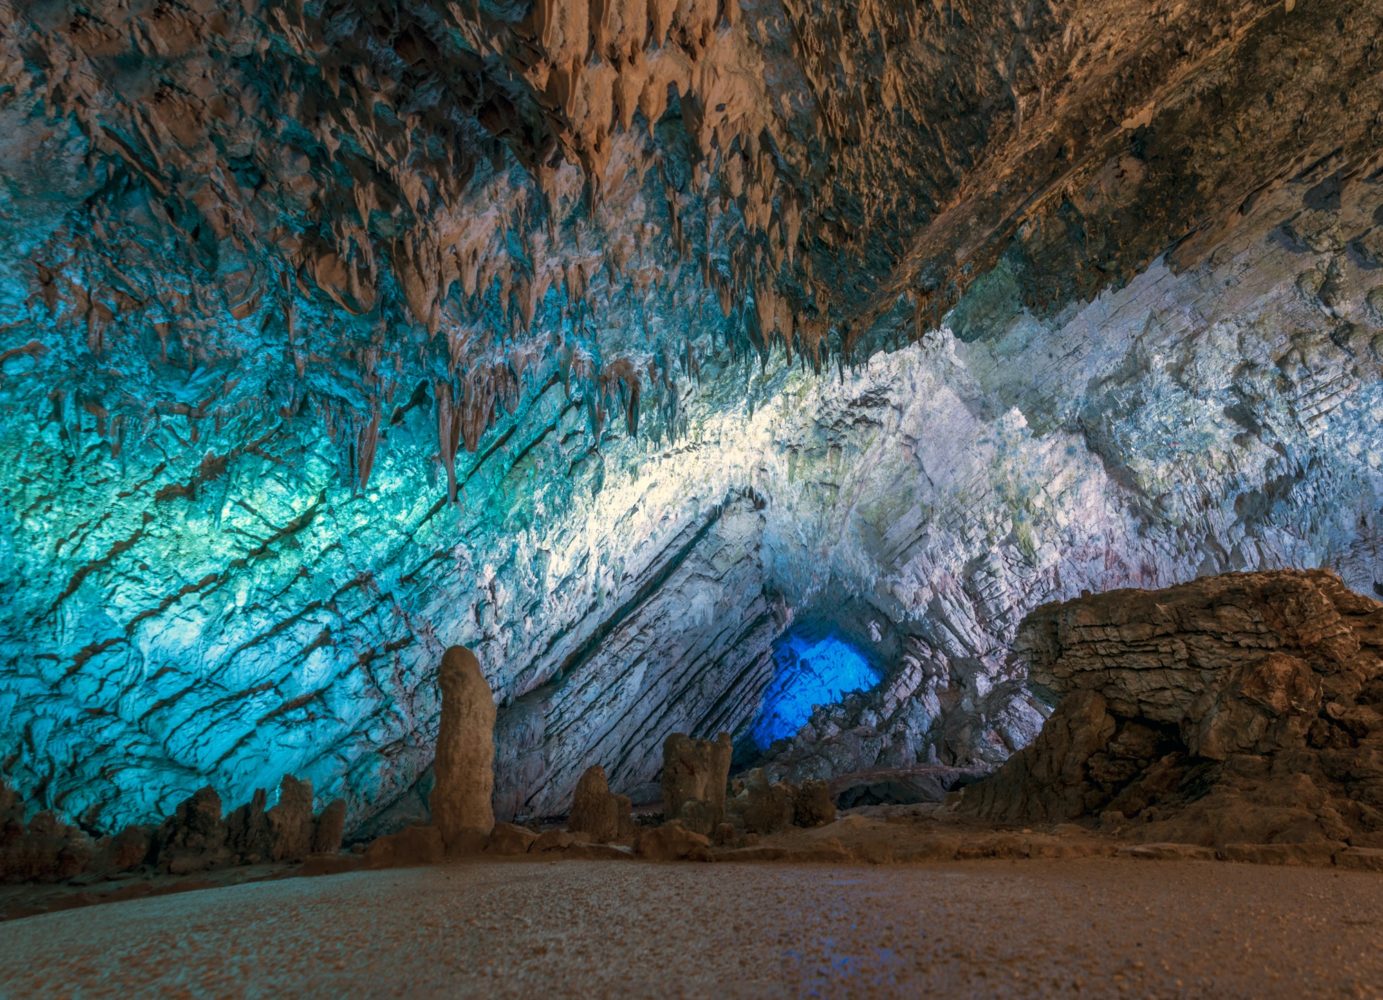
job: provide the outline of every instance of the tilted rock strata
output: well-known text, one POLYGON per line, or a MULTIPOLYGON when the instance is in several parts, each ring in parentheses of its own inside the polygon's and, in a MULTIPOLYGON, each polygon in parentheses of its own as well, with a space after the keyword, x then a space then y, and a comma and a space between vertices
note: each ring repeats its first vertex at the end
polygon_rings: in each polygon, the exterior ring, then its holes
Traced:
POLYGON ((1021 615, 1042 601, 1125 585, 1160 586, 1227 569, 1328 565, 1364 594, 1379 583, 1381 323, 1376 8, 1354 2, 1147 4, 650 4, 646 21, 611 3, 593 20, 563 6, 333 3, 0 5, 0 245, 0 409, 0 710, 5 774, 36 806, 103 832, 160 820, 207 783, 233 803, 294 774, 347 801, 351 829, 410 792, 431 763, 439 720, 436 665, 451 644, 476 649, 498 702, 500 814, 560 815, 585 767, 600 760, 619 793, 653 787, 666 734, 741 731, 770 677, 772 639, 829 595, 853 594, 899 635, 893 673, 877 695, 823 715, 780 762, 792 782, 863 768, 998 762, 1033 736, 1040 715, 1003 656, 1021 615), (814 371, 849 342, 851 364, 814 371))
POLYGON ((1003 822, 1051 822, 1099 816, 1116 831, 1142 839, 1215 845, 1321 843, 1370 848, 1383 846, 1383 606, 1349 591, 1335 575, 1323 572, 1273 572, 1216 576, 1160 591, 1122 590, 1038 608, 1023 622, 1018 648, 1029 660, 1032 679, 1063 698, 1032 745, 1018 753, 992 777, 962 791, 959 810, 1003 822))

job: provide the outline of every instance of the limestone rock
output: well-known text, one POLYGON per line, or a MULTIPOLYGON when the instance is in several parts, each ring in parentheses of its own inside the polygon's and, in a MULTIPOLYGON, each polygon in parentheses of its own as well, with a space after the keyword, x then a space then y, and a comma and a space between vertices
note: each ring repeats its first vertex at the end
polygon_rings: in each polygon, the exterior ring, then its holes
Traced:
POLYGON ((1315 571, 1279 571, 1210 577, 1160 591, 1123 590, 1037 609, 1020 628, 1020 650, 1030 657, 1033 682, 1064 696, 1034 743, 1016 755, 992 777, 960 792, 959 811, 1005 822, 1055 821, 1100 815, 1103 826, 1140 839, 1216 846, 1224 858, 1316 864, 1345 845, 1368 849, 1383 833, 1383 605, 1348 591, 1334 574, 1315 571))
POLYGON ((132 825, 105 840, 101 845, 99 860, 92 866, 108 873, 126 872, 141 867, 149 861, 155 842, 156 827, 145 825, 132 825))
POLYGON ((798 826, 813 827, 828 824, 835 820, 837 812, 835 801, 831 794, 829 785, 823 781, 806 781, 799 786, 794 800, 793 823, 798 826))
POLYGON ((341 799, 336 799, 327 805, 314 822, 311 852, 315 854, 334 853, 340 850, 342 845, 347 809, 345 801, 341 799))
POLYGON ((567 826, 571 831, 586 834, 592 841, 602 843, 627 839, 633 832, 630 799, 626 796, 610 793, 604 767, 594 764, 585 772, 577 785, 567 826))
POLYGON ((270 860, 273 848, 273 835, 266 812, 267 792, 257 788, 249 802, 237 807, 226 817, 227 835, 227 844, 242 862, 251 864, 270 860))
POLYGON ((430 801, 432 819, 449 849, 480 848, 493 827, 494 753, 494 730, 496 714, 493 696, 473 652, 455 645, 445 651, 439 673, 442 701, 435 767, 435 783, 430 801))
POLYGON ((554 829, 544 831, 533 840, 529 847, 529 853, 538 854, 563 851, 578 843, 583 842, 582 836, 563 830, 554 829))
POLYGON ((178 806, 174 814, 163 823, 158 834, 156 849, 158 866, 170 874, 181 874, 223 866, 235 857, 226 844, 227 830, 222 818, 220 797, 213 788, 207 787, 199 790, 178 806))
POLYGON ((770 783, 763 769, 754 769, 744 777, 741 790, 730 802, 730 811, 747 832, 761 835, 777 832, 793 824, 797 791, 793 786, 783 783, 770 783))
POLYGON ((700 835, 708 835, 724 818, 729 770, 733 749, 729 733, 720 733, 714 741, 694 739, 682 733, 672 733, 665 738, 661 781, 665 815, 669 820, 686 819, 700 835))
POLYGON ((275 861, 300 861, 311 852, 314 832, 313 813, 313 793, 311 783, 286 775, 281 782, 278 802, 265 813, 270 835, 269 858, 275 861))
POLYGON ((528 828, 505 822, 497 822, 493 828, 485 848, 485 852, 502 855, 519 855, 527 853, 539 835, 528 828))
POLYGON ((49 811, 38 812, 25 825, 23 801, 5 784, 0 781, 0 882, 23 881, 57 881, 73 877, 86 869, 96 852, 96 847, 85 833, 60 821, 49 811))
POLYGON ((710 860, 710 838, 686 828, 680 821, 672 820, 661 825, 641 831, 636 844, 636 852, 639 856, 652 860, 668 861, 673 860, 710 860))
POLYGON ((439 830, 434 826, 413 825, 395 833, 378 838, 369 844, 364 854, 364 863, 373 868, 431 864, 439 863, 445 857, 446 847, 439 830))

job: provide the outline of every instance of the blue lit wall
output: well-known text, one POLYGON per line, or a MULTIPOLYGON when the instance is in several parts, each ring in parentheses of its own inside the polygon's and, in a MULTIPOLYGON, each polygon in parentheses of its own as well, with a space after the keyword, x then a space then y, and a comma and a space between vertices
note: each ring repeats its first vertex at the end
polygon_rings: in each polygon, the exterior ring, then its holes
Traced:
POLYGON ((759 748, 766 749, 776 740, 791 737, 808 721, 815 707, 835 703, 851 692, 870 689, 882 679, 882 675, 856 647, 836 637, 813 639, 789 632, 779 643, 775 653, 775 676, 765 694, 763 705, 751 728, 752 739, 759 748))

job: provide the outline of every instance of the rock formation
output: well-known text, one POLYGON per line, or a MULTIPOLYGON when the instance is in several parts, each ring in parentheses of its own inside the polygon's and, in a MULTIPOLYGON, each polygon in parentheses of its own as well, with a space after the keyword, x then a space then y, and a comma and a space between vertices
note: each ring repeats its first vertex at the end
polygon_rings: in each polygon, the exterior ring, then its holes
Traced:
POLYGON ((180 874, 225 866, 233 862, 234 857, 227 843, 227 829, 222 817, 221 799, 214 789, 208 787, 199 790, 181 804, 160 828, 155 841, 156 858, 160 869, 171 874, 180 874))
MULTIPOLYGON (((91 860, 94 852, 90 839, 80 830, 62 823, 50 812, 37 813, 26 825, 23 800, 6 783, 0 782, 0 882, 19 881, 45 881, 69 878, 82 872, 91 860)), ((144 861, 142 854, 136 863, 144 861)))
MULTIPOLYGON (((438 651, 465 645, 487 665, 498 716, 496 800, 501 818, 562 816, 589 761, 601 760, 613 791, 651 801, 669 732, 742 734, 774 678, 774 643, 796 623, 838 627, 875 644, 888 674, 876 688, 819 712, 761 762, 773 779, 797 783, 857 770, 995 766, 1034 739, 1045 711, 1006 656, 1019 621, 1038 604, 1122 586, 1158 588, 1225 571, 1327 565, 1359 594, 1383 586, 1383 218, 1381 8, 1358 0, 1028 3, 1011 0, 575 3, 0 0, 0 595, 0 768, 33 809, 100 834, 162 821, 204 785, 242 803, 271 777, 292 773, 347 806, 347 829, 365 834, 424 817, 438 716, 438 651)), ((253 809, 227 828, 229 851, 269 850, 253 809)), ((1278 723, 1226 704, 1273 741, 1278 723)))
POLYGON ((275 861, 301 860, 311 851, 314 832, 311 783, 299 781, 291 776, 285 776, 281 783, 278 802, 266 814, 270 835, 270 858, 275 861))
POLYGON ((266 812, 266 792, 257 790, 251 800, 222 817, 221 799, 212 787, 198 790, 158 826, 133 825, 109 837, 93 838, 77 827, 61 823, 51 812, 37 812, 26 824, 23 800, 0 781, 0 881, 58 881, 80 876, 112 876, 151 866, 164 874, 182 875, 236 865, 302 861, 311 852, 330 854, 340 850, 347 805, 337 799, 313 819, 311 784, 284 776, 279 802, 266 812))
POLYGON ((331 802, 316 819, 313 825, 311 851, 315 854, 330 854, 341 850, 344 835, 347 809, 344 800, 336 799, 331 802))
POLYGON ((576 788, 567 827, 573 832, 584 834, 592 840, 601 843, 629 839, 634 833, 630 797, 610 793, 604 767, 592 764, 583 774, 576 788))
POLYGON ((641 831, 636 842, 636 850, 639 856, 656 861, 689 860, 710 860, 710 841, 707 836, 689 829, 679 820, 671 820, 658 826, 641 831))
POLYGON ((480 849, 494 825, 492 801, 494 785, 494 729, 496 712, 492 694, 473 652, 462 647, 451 647, 445 652, 439 672, 442 701, 434 774, 435 783, 430 800, 432 820, 449 850, 480 849))
POLYGON ((526 853, 538 838, 539 834, 524 827, 505 822, 500 822, 495 824, 485 848, 486 852, 502 855, 520 855, 526 853))
POLYGON ((738 782, 740 790, 729 802, 729 812, 736 824, 752 834, 766 834, 776 832, 792 825, 795 812, 796 790, 793 786, 782 783, 771 783, 761 769, 754 769, 738 782))
POLYGON ((1221 575, 1158 591, 1124 590, 1042 606, 1025 619, 1019 633, 1019 653, 1027 659, 1034 686, 1062 697, 1037 739, 991 777, 960 792, 960 811, 1012 824, 1098 818, 1103 825, 1126 836, 1207 845, 1313 845, 1329 853, 1345 845, 1383 847, 1383 603, 1350 592, 1333 573, 1286 571, 1221 575))
POLYGON ((793 824, 807 828, 829 824, 836 819, 837 808, 828 785, 822 781, 807 781, 797 788, 794 800, 793 824))
POLYGON ((661 782, 665 817, 670 821, 680 820, 691 830, 701 835, 709 835, 724 818, 729 771, 733 750, 731 739, 727 733, 721 733, 714 741, 693 739, 682 733, 672 733, 665 739, 661 782))

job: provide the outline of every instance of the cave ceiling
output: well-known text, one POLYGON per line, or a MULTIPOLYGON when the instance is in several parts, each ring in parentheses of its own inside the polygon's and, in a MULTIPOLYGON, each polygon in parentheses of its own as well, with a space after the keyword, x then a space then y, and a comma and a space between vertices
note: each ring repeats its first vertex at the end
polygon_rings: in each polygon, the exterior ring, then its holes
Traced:
POLYGON ((1021 743, 1034 718, 992 656, 1016 622, 1004 594, 1057 595, 1086 583, 1167 583, 1210 567, 1325 562, 1366 588, 1378 571, 1378 323, 1383 321, 1383 7, 1372 0, 918 0, 512 0, 186 0, 0 1, 0 405, 3 411, 1 765, 35 799, 99 826, 154 815, 207 780, 235 798, 294 769, 347 796, 359 820, 423 773, 437 708, 429 679, 444 644, 475 644, 501 704, 501 812, 559 809, 579 766, 602 754, 616 784, 645 784, 663 730, 743 726, 770 680, 772 640, 834 579, 899 624, 917 682, 941 660, 965 694, 929 688, 929 719, 969 706, 929 752, 989 759, 1021 743), (1117 529, 1074 556, 1071 520, 1034 498, 1079 488, 1117 529), (1176 434, 1202 441, 1204 504, 1173 488, 1176 434), (846 471, 851 457, 900 438, 926 468, 846 471), (848 555, 819 561, 821 539, 849 522, 848 555), (965 455, 923 455, 933 432, 967 444, 965 455), (1193 557, 1170 557, 1175 538, 1214 541, 1193 557), (949 504, 974 513, 972 530, 945 520, 949 504))

